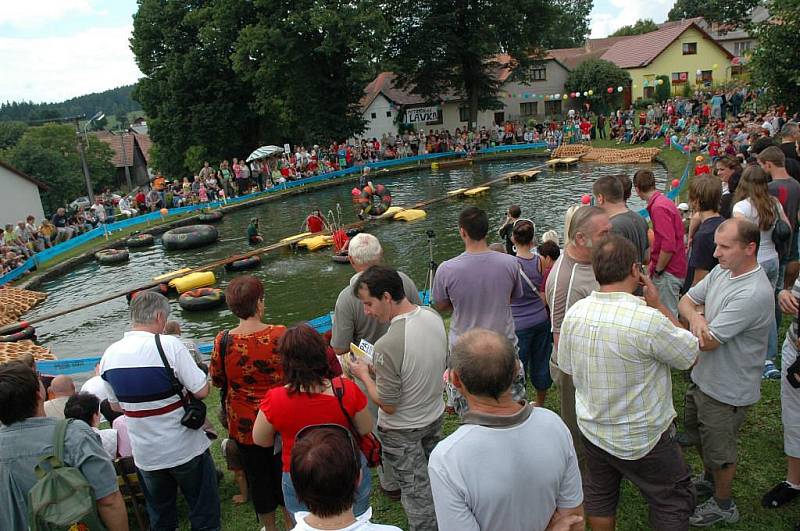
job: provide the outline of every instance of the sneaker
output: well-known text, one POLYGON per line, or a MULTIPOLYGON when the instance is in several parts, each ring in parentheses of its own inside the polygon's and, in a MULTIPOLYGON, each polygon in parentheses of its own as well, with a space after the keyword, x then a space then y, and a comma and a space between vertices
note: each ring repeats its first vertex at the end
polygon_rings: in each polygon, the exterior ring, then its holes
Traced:
POLYGON ((762 377, 764 379, 768 379, 775 380, 780 379, 780 371, 775 367, 774 362, 770 361, 766 361, 764 365, 762 377))
POLYGON ((766 508, 775 508, 780 507, 792 501, 800 494, 800 490, 791 487, 789 483, 785 481, 782 481, 762 497, 762 506, 766 508))
POLYGON ((735 523, 739 521, 740 517, 738 510, 733 500, 728 510, 721 509, 713 497, 702 504, 698 505, 689 520, 691 526, 700 527, 708 527, 720 523, 735 523))
POLYGON ((706 498, 714 495, 715 491, 715 487, 714 482, 707 479, 703 473, 697 475, 692 478, 692 483, 695 488, 698 497, 706 498))

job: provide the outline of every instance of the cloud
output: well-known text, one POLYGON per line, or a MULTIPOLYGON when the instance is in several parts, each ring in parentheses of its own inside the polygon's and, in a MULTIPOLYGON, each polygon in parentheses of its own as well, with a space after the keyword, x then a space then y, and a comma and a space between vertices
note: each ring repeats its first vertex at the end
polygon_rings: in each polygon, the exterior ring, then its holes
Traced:
POLYGON ((590 15, 591 38, 598 38, 606 37, 624 25, 632 25, 639 19, 649 18, 658 23, 665 21, 668 13, 675 0, 610 0, 606 2, 600 2, 595 5, 590 15))
POLYGON ((89 0, 5 0, 0 11, 0 25, 9 25, 21 28, 28 28, 40 26, 46 23, 72 15, 86 15, 92 13, 93 9, 89 0))
POLYGON ((135 82, 142 76, 136 64, 128 43, 133 25, 115 27, 93 28, 73 35, 61 37, 0 38, 0 71, 4 72, 0 79, 0 101, 18 101, 55 102, 89 93, 96 92, 135 82))

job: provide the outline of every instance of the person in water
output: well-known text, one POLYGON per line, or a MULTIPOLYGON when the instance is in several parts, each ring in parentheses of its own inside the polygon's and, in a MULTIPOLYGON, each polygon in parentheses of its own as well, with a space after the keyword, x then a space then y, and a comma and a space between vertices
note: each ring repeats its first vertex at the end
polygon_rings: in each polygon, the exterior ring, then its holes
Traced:
POLYGON ((307 231, 313 233, 317 233, 322 232, 325 228, 327 224, 326 220, 322 214, 319 209, 314 209, 310 215, 306 218, 305 222, 307 231))
POLYGON ((258 231, 259 223, 259 217, 255 217, 251 218, 250 222, 247 228, 247 235, 248 241, 250 245, 255 245, 263 242, 263 239, 260 235, 258 231))

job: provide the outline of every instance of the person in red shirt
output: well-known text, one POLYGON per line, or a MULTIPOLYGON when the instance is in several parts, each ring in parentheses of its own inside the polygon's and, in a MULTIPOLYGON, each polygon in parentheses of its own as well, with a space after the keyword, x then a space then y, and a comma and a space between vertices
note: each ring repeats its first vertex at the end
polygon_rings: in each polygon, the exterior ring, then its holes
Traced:
MULTIPOLYGON (((367 397, 352 380, 339 377, 332 377, 326 355, 326 346, 321 335, 307 324, 301 324, 289 329, 280 340, 279 351, 282 359, 286 385, 274 388, 267 392, 261 403, 253 431, 253 440, 262 446, 272 447, 276 433, 280 433, 282 444, 282 485, 286 509, 293 514, 299 511, 308 510, 297 498, 290 475, 291 453, 297 433, 307 426, 323 424, 335 424, 351 430, 350 418, 360 436, 372 431, 372 417, 367 408, 367 397)), ((366 513, 370 506, 371 475, 365 458, 360 454, 362 480, 357 489, 353 511, 356 517, 366 513)))
POLYGON ((706 174, 711 174, 710 167, 704 163, 704 158, 702 155, 698 155, 695 159, 696 163, 694 171, 695 176, 706 174))
POLYGON ((582 136, 582 140, 586 141, 590 140, 591 123, 585 118, 582 118, 579 126, 582 136))
POLYGON ((306 218, 305 223, 307 231, 313 233, 317 233, 322 232, 327 224, 326 220, 321 213, 319 209, 314 209, 310 215, 306 218))

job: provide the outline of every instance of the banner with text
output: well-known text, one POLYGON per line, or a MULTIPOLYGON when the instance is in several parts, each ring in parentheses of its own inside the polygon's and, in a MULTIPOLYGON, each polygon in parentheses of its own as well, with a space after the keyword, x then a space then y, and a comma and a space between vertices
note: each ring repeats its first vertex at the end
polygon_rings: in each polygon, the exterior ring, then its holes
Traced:
POLYGON ((406 111, 406 118, 405 123, 409 124, 423 122, 433 122, 438 121, 439 118, 440 106, 431 106, 429 107, 420 107, 408 109, 406 111))

